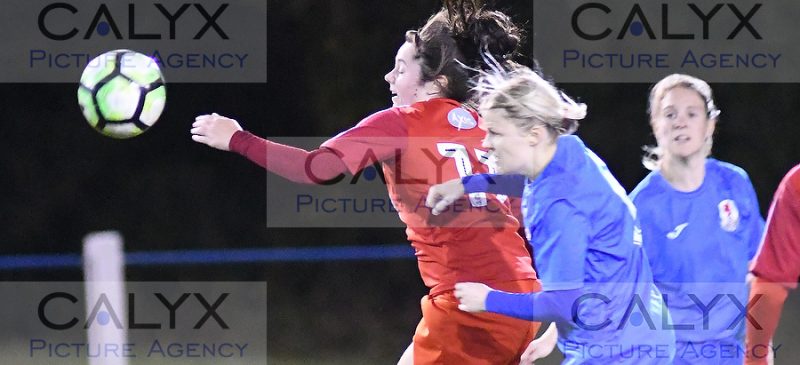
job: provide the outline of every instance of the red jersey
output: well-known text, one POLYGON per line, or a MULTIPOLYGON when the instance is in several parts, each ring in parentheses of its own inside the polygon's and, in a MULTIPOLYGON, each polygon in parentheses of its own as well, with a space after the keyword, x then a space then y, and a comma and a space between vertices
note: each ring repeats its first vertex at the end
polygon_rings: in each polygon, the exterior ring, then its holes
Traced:
POLYGON ((776 192, 770 209, 766 224, 766 228, 762 244, 754 260, 751 271, 758 277, 777 283, 783 283, 792 288, 796 288, 798 279, 800 275, 800 165, 793 168, 783 179, 776 192))
POLYGON ((480 145, 485 133, 477 128, 478 114, 461 107, 458 102, 448 99, 434 99, 404 107, 391 108, 369 116, 354 127, 325 142, 321 147, 335 150, 352 174, 376 162, 381 162, 390 197, 403 222, 407 225, 406 233, 416 252, 422 278, 433 294, 452 289, 455 283, 467 281, 491 283, 535 278, 530 256, 523 240, 518 234, 519 222, 512 216, 505 197, 482 193, 473 194, 458 201, 445 213, 434 217, 424 204, 428 189, 433 185, 472 174, 489 172, 488 155, 480 145))

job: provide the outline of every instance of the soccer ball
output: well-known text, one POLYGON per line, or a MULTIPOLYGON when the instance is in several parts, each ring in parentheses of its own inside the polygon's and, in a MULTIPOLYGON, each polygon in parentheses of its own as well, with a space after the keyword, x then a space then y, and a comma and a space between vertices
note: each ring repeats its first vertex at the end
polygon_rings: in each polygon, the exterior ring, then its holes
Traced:
POLYGON ((128 50, 115 50, 104 53, 90 61, 81 76, 77 94, 82 113, 91 126, 105 136, 122 139, 136 136, 144 132, 156 122, 164 109, 166 98, 166 91, 162 74, 155 60, 140 53, 128 50))

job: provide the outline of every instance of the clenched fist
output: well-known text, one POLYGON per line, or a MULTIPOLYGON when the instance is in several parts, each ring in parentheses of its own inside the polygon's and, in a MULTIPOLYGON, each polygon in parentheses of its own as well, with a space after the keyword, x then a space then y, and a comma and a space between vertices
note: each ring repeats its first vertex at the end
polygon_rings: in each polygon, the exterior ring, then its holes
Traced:
POLYGON ((486 310, 486 306, 485 305, 487 296, 492 289, 485 284, 468 282, 466 283, 457 283, 455 286, 454 296, 459 300, 459 304, 458 308, 463 311, 470 312, 482 312, 486 310))

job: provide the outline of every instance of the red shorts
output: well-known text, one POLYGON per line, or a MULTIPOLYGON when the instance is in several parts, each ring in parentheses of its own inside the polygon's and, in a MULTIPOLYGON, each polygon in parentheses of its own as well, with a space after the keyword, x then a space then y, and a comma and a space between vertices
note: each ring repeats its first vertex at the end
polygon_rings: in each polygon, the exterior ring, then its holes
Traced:
MULTIPOLYGON (((423 317, 417 327, 413 340, 414 364, 452 364, 456 365, 489 364, 518 364, 521 356, 538 331, 541 323, 527 321, 492 313, 468 313, 458 309, 458 301, 451 290, 432 297, 426 296, 422 298, 421 303, 423 317)), ((489 285, 493 288, 510 292, 532 292, 542 290, 538 280, 530 279, 489 285)))

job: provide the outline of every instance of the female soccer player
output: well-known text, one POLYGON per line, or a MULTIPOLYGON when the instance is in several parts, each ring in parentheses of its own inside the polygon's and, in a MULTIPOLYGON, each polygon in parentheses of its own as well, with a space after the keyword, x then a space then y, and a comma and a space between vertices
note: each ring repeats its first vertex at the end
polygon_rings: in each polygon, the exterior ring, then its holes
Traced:
POLYGON ((421 275, 430 292, 421 301, 423 317, 417 328, 412 345, 400 361, 418 364, 515 364, 537 331, 538 324, 491 314, 472 314, 459 311, 453 292, 456 281, 474 281, 488 283, 511 292, 525 292, 539 289, 524 242, 517 232, 519 224, 499 197, 492 195, 474 195, 464 207, 465 213, 434 217, 422 203, 430 185, 459 176, 488 171, 479 145, 484 133, 477 128, 477 114, 461 105, 471 97, 469 82, 476 73, 471 68, 481 68, 481 50, 486 50, 496 57, 506 58, 514 52, 520 40, 519 31, 504 13, 462 5, 457 9, 444 9, 436 14, 418 31, 409 31, 396 56, 394 68, 385 75, 396 106, 368 116, 354 127, 325 142, 319 149, 310 152, 261 139, 241 129, 236 121, 216 115, 199 116, 191 129, 193 140, 216 148, 240 153, 269 171, 300 183, 316 183, 333 178, 344 172, 355 173, 377 161, 382 163, 392 201, 407 227, 408 238, 415 249, 421 275))
POLYGON ((489 192, 523 196, 524 226, 533 250, 543 292, 520 294, 508 293, 480 283, 456 283, 456 294, 462 310, 470 312, 492 312, 529 320, 550 320, 556 323, 559 348, 566 357, 564 364, 669 364, 674 350, 674 335, 671 329, 662 328, 661 294, 652 282, 652 274, 642 247, 635 208, 601 159, 585 146, 581 139, 571 134, 586 113, 586 105, 576 103, 530 69, 521 68, 509 73, 501 72, 484 77, 478 87, 488 93, 481 100, 482 129, 488 132, 483 146, 492 151, 503 175, 488 174, 465 177, 432 187, 426 201, 433 214, 447 212, 450 204, 463 198, 464 193, 489 192))
POLYGON ((748 263, 755 255, 763 229, 763 223, 754 189, 747 175, 741 168, 709 157, 713 134, 719 112, 712 97, 712 90, 705 81, 687 75, 673 74, 659 81, 651 90, 649 100, 650 122, 657 144, 645 158, 645 166, 653 170, 634 190, 630 196, 638 210, 646 250, 656 284, 668 300, 667 305, 675 326, 679 326, 676 332, 676 364, 743 364, 745 351, 743 346, 745 321, 741 316, 748 299, 746 281, 748 263))
POLYGON ((800 278, 800 164, 786 174, 775 193, 767 220, 763 242, 753 262, 751 270, 755 277, 750 294, 751 313, 755 320, 747 322, 746 340, 747 356, 746 365, 766 365, 774 349, 781 345, 771 343, 781 315, 783 305, 788 295, 789 289, 796 289, 800 278))

